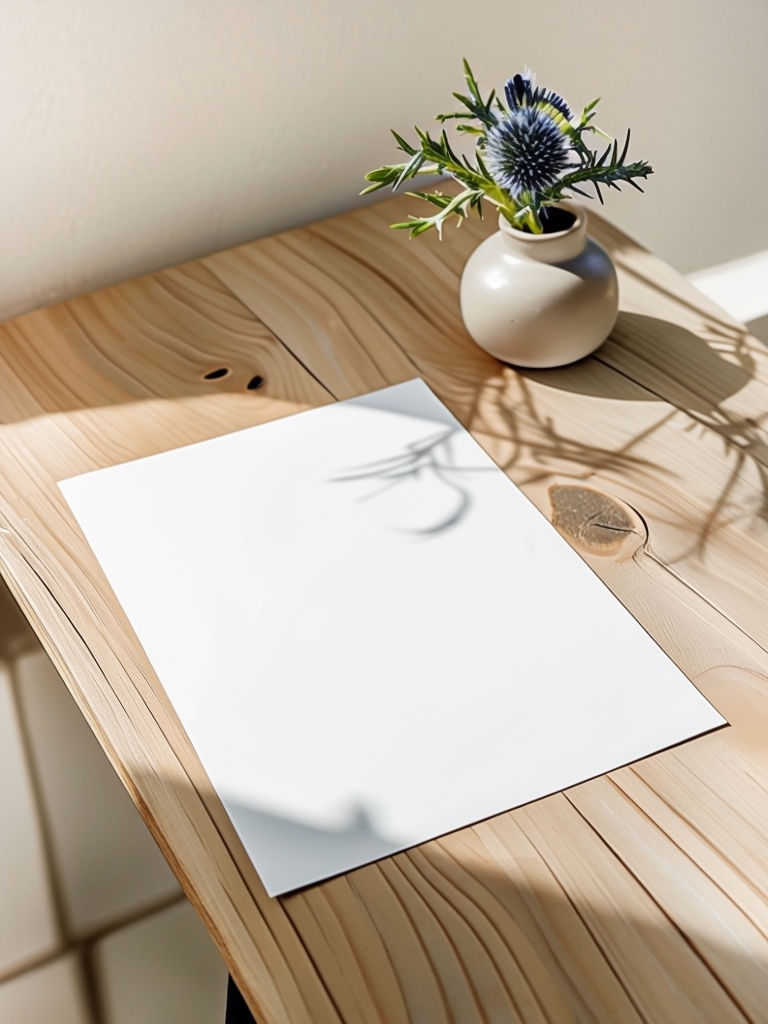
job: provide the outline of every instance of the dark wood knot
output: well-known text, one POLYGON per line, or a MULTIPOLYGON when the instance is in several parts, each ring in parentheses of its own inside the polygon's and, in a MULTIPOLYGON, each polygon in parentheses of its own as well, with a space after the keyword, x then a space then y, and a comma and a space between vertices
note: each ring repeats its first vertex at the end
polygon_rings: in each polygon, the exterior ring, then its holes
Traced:
POLYGON ((552 511, 552 523, 559 531, 576 545, 594 554, 613 555, 631 539, 634 550, 647 540, 647 532, 642 519, 629 505, 595 488, 581 485, 566 485, 554 484, 548 490, 552 511))

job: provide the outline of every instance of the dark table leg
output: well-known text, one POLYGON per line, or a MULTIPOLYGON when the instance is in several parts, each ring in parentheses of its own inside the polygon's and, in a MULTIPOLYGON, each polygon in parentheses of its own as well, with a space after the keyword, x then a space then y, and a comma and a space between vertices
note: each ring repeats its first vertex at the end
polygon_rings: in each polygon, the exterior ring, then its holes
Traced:
POLYGON ((227 998, 225 1024, 256 1024, 256 1023, 239 990, 230 975, 228 981, 227 998))

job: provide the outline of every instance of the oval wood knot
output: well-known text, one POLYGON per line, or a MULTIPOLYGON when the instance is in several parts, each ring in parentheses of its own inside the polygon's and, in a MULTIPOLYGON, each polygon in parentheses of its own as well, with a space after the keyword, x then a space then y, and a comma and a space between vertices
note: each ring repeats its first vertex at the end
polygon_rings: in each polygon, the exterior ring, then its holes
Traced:
POLYGON ((597 489, 581 485, 566 485, 554 484, 548 490, 552 511, 552 523, 561 533, 578 546, 594 554, 613 555, 626 545, 630 545, 633 552, 647 541, 647 531, 643 520, 631 506, 597 489))

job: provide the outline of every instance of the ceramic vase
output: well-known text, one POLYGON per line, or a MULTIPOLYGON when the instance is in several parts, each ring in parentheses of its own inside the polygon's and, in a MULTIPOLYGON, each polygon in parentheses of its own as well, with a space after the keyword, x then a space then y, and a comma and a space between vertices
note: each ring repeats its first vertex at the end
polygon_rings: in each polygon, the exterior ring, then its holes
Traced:
POLYGON ((460 283, 460 305, 465 325, 476 343, 498 359, 517 366, 542 368, 565 365, 584 357, 601 345, 615 324, 618 310, 618 285, 614 266, 606 251, 587 235, 586 214, 578 203, 567 201, 557 206, 564 229, 536 235, 515 229, 501 216, 498 231, 479 245, 466 262, 460 283))

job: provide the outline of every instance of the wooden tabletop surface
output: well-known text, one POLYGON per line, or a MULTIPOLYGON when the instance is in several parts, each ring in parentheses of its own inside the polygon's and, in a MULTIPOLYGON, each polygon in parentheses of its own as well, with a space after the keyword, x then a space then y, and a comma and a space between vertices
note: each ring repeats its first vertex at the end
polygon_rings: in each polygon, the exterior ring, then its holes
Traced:
MULTIPOLYGON (((9 586, 55 662, 262 1024, 552 1022, 768 1021, 768 351, 667 266, 592 214, 591 232, 614 256, 620 278, 621 312, 614 333, 593 357, 565 369, 517 372, 486 355, 469 340, 458 315, 458 277, 469 251, 495 227, 490 219, 412 242, 387 226, 411 212, 412 200, 398 198, 39 311, 0 326, 0 564, 9 586), (268 899, 133 633, 55 486, 59 479, 396 383, 419 375, 580 551, 606 583, 731 723, 729 727, 543 800, 285 898, 268 899)), ((225 536, 200 537, 200 563, 213 559, 225 536)))

